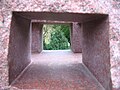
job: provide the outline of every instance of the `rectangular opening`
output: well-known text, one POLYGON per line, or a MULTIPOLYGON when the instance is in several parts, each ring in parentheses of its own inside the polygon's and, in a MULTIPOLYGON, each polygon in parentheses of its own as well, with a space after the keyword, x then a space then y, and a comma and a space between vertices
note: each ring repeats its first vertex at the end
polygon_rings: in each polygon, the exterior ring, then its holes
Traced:
POLYGON ((69 24, 44 24, 43 27, 43 50, 69 50, 70 48, 70 42, 71 44, 70 39, 70 30, 71 28, 69 24))

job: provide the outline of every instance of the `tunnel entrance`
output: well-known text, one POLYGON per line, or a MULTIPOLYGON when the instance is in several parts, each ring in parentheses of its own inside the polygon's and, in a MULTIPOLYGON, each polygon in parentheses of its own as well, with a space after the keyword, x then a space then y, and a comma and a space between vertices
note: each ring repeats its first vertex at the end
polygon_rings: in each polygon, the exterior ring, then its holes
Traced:
MULTIPOLYGON (((80 70, 86 71, 87 73, 80 71, 79 72, 81 76, 80 79, 84 75, 90 79, 85 79, 82 81, 92 80, 95 82, 90 84, 99 90, 105 90, 103 89, 110 90, 111 90, 111 86, 110 67, 110 59, 109 40, 109 26, 108 15, 104 14, 97 14, 69 13, 63 13, 43 12, 13 12, 13 13, 10 31, 10 35, 9 50, 8 54, 9 72, 9 83, 11 84, 15 83, 16 79, 19 75, 31 62, 31 54, 32 50, 40 52, 42 51, 42 38, 38 32, 32 33, 39 27, 36 23, 41 21, 42 20, 49 21, 76 22, 71 24, 72 27, 71 32, 70 39, 71 37, 71 50, 75 53, 81 53, 82 51, 82 60, 81 64, 79 68, 81 68, 80 70), (33 40, 34 41, 37 43, 34 45, 33 44, 33 40), (37 46, 36 48, 32 48, 33 46, 35 47, 35 45, 37 46), (34 34, 35 35, 34 39, 33 38, 34 34), (94 83, 98 83, 97 85, 94 83)), ((85 87, 84 85, 84 90, 88 90, 86 89, 91 87, 85 87)), ((40 27, 44 24, 40 23, 40 27)), ((91 90, 95 90, 92 87, 91 90)), ((75 54, 71 55, 74 56, 74 55, 75 54)), ((76 58, 79 59, 79 58, 80 57, 76 58)), ((44 74, 47 75, 47 74, 48 73, 44 74)), ((70 75, 70 74, 71 73, 67 74, 70 75)), ((46 56, 47 57, 48 53, 46 56)))

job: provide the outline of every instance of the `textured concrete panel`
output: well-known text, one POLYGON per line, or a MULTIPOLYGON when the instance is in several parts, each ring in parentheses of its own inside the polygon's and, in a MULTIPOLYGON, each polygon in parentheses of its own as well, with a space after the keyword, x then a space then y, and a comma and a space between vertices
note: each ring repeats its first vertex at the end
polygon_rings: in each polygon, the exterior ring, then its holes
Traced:
POLYGON ((43 47, 43 46, 42 43, 43 45, 42 38, 42 29, 43 25, 39 23, 32 23, 32 53, 40 53, 42 51, 43 47))
POLYGON ((72 25, 71 34, 71 50, 76 53, 81 53, 82 51, 82 31, 81 24, 80 24, 76 22, 75 21, 72 25))
POLYGON ((15 80, 15 79, 21 72, 30 62, 30 20, 23 18, 19 16, 13 14, 11 25, 10 35, 9 50, 8 54, 9 70, 9 83, 11 84, 12 81, 15 80))
POLYGON ((83 62, 93 74, 103 86, 104 86, 105 90, 112 90, 111 78, 109 77, 111 77, 110 70, 110 58, 109 41, 109 26, 108 22, 109 23, 107 18, 102 18, 104 19, 96 19, 96 20, 84 23, 83 24, 83 48, 82 46, 83 52, 82 50, 83 54, 83 62))

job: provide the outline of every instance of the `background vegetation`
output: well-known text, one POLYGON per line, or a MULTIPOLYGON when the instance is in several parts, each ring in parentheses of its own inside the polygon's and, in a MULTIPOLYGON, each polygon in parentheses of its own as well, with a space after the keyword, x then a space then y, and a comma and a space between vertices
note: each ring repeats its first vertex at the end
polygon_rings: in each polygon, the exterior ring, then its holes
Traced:
POLYGON ((43 27, 43 49, 46 50, 61 50, 70 49, 70 25, 60 24, 61 25, 57 24, 45 24, 43 27))

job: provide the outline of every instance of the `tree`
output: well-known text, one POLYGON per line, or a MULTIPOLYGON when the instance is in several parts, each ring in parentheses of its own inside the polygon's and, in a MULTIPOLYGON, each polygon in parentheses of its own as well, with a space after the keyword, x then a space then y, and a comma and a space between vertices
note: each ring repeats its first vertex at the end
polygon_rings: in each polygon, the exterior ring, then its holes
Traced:
POLYGON ((59 26, 59 29, 63 32, 65 37, 67 38, 69 43, 70 43, 70 25, 63 24, 59 25, 56 24, 56 25, 53 26, 53 28, 57 29, 58 27, 59 26))
POLYGON ((55 30, 55 31, 51 33, 51 36, 50 47, 51 45, 50 49, 57 50, 64 49, 68 49, 68 41, 66 37, 65 38, 64 33, 59 30, 55 30))
MULTIPOLYGON (((50 25, 51 30, 48 32, 48 30, 45 30, 46 34, 44 35, 47 35, 47 39, 49 35, 49 40, 50 38, 49 43, 47 42, 48 43, 45 42, 46 36, 44 36, 45 38, 43 40, 44 50, 58 50, 69 49, 69 43, 68 38, 70 38, 69 31, 69 27, 66 25, 52 25, 52 29, 50 25)), ((49 28, 49 26, 46 27, 49 28)))

